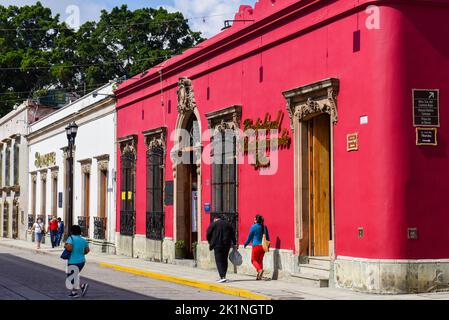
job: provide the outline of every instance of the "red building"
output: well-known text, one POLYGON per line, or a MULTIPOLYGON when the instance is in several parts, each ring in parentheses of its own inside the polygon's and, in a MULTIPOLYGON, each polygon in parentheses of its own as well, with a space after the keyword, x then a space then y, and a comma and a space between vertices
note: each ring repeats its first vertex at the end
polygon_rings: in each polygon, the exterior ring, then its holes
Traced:
MULTIPOLYGON (((372 1, 364 0, 259 0, 255 7, 241 6, 232 27, 195 47, 122 84, 117 91, 118 186, 117 224, 119 253, 175 263, 175 242, 184 240, 187 258, 192 258, 192 245, 195 241, 198 267, 214 267, 204 235, 213 215, 224 212, 236 226, 240 245, 244 242, 255 215, 262 213, 270 230, 273 249, 265 258, 266 268, 275 277, 293 276, 322 285, 330 284, 370 292, 392 293, 424 291, 445 286, 449 281, 449 224, 447 204, 449 182, 448 157, 449 131, 444 127, 449 119, 449 43, 445 40, 449 30, 449 0, 372 1), (226 150, 222 158, 236 161, 210 165, 208 158, 217 152, 220 129, 242 129, 236 136, 236 146, 226 150), (271 136, 251 136, 242 149, 243 129, 280 129, 277 148, 271 136), (257 146, 271 138, 268 164, 257 146), (189 163, 175 162, 180 157, 193 160, 189 163), (190 135, 181 135, 184 128, 190 135)), ((253 273, 248 249, 243 251, 245 263, 237 272, 253 273)))

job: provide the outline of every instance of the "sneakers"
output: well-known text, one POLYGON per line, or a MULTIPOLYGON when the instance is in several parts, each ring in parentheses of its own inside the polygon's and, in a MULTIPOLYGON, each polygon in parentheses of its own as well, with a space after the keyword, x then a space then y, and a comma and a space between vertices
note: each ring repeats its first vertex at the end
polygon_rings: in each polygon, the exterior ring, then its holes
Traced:
POLYGON ((81 289, 82 293, 81 296, 84 297, 88 289, 89 284, 87 283, 81 285, 81 289))
POLYGON ((71 298, 78 298, 81 296, 77 293, 79 292, 71 292, 68 296, 71 298))
POLYGON ((217 283, 225 283, 229 281, 225 278, 222 278, 218 280, 217 283))

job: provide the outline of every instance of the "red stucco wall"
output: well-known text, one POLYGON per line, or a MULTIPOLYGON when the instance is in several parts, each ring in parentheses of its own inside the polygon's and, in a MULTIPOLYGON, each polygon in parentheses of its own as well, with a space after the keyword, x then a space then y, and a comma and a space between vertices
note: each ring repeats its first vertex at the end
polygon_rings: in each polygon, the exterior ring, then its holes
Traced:
MULTIPOLYGON (((449 258, 449 223, 445 199, 449 198, 448 142, 449 132, 445 127, 448 119, 449 73, 449 43, 445 40, 449 31, 449 1, 306 1, 278 0, 273 7, 270 0, 262 0, 254 10, 243 6, 237 17, 256 18, 256 23, 236 26, 201 44, 199 48, 193 49, 162 64, 162 93, 158 75, 153 68, 145 77, 128 80, 117 91, 118 138, 133 134, 138 134, 136 188, 137 234, 145 234, 145 146, 142 131, 162 126, 168 126, 166 180, 173 180, 169 152, 173 147, 170 135, 175 127, 177 116, 177 81, 180 76, 192 78, 202 130, 208 128, 205 113, 238 104, 242 106, 242 119, 263 117, 267 111, 274 117, 280 109, 285 112, 282 127, 290 128, 283 91, 331 77, 340 79, 338 109, 339 121, 333 128, 335 237, 337 255, 373 258, 449 258), (437 147, 420 147, 415 145, 415 132, 412 119, 412 88, 440 89, 440 124, 437 147), (365 4, 380 4, 381 29, 369 31, 365 26, 365 4), (360 151, 347 153, 346 148, 346 134, 359 132, 360 151), (361 50, 353 53, 353 33, 356 29, 361 31, 361 50), (408 227, 418 227, 419 240, 407 240, 408 227), (370 117, 368 125, 360 125, 359 118, 363 115, 370 117), (358 238, 358 227, 364 227, 364 238, 358 238), (264 71, 263 82, 258 81, 260 66, 264 71), (290 13, 289 19, 278 20, 290 13), (210 87, 210 99, 205 95, 210 87)), ((279 150, 279 168, 275 175, 263 176, 248 163, 238 167, 238 205, 240 233, 239 243, 243 242, 256 213, 264 214, 274 245, 286 249, 295 249, 294 218, 293 143, 289 150, 279 150)), ((209 222, 209 215, 204 213, 203 204, 211 201, 210 166, 203 165, 202 216, 203 237, 209 222)), ((166 206, 166 237, 173 237, 173 206, 166 206)), ((118 193, 117 217, 119 222, 120 197, 118 193)), ((117 186, 120 186, 120 173, 118 169, 117 186)))

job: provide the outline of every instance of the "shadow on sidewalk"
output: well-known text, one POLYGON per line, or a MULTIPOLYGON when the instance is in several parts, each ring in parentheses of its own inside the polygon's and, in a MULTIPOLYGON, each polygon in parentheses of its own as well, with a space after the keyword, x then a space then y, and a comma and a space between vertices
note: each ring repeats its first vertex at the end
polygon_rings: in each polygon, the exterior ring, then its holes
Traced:
MULTIPOLYGON (((8 279, 8 282, 15 283, 19 287, 25 287, 44 296, 49 297, 46 299, 65 300, 71 299, 66 295, 70 292, 65 286, 66 274, 64 271, 57 269, 9 254, 1 254, 0 255, 0 272, 3 278, 8 279)), ((81 283, 89 282, 89 291, 83 299, 90 300, 163 300, 155 297, 143 295, 108 284, 83 277, 81 271, 81 283)), ((23 292, 17 292, 14 294, 23 296, 23 292)), ((25 299, 33 299, 33 297, 24 296, 25 299)), ((14 292, 14 288, 9 289, 14 292)))

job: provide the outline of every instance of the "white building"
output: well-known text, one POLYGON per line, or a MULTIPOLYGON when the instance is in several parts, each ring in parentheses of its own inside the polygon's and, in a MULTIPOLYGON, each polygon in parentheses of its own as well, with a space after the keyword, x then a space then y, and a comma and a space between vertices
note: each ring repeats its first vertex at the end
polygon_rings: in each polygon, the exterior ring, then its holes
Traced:
POLYGON ((0 119, 0 223, 1 231, 0 236, 7 238, 22 239, 26 239, 26 233, 28 226, 32 221, 28 221, 28 155, 27 142, 25 136, 28 130, 28 126, 42 117, 54 111, 56 108, 39 105, 31 100, 27 100, 0 119))
POLYGON ((90 239, 92 247, 103 252, 115 253, 115 174, 116 170, 115 139, 116 126, 115 107, 115 99, 113 95, 113 85, 109 84, 79 99, 31 125, 27 136, 29 145, 29 211, 33 217, 44 216, 47 223, 48 217, 54 214, 64 220, 67 227, 68 211, 68 169, 67 151, 68 141, 65 130, 66 126, 73 121, 79 126, 75 142, 74 162, 73 224, 79 224, 83 230, 83 235, 90 239))

